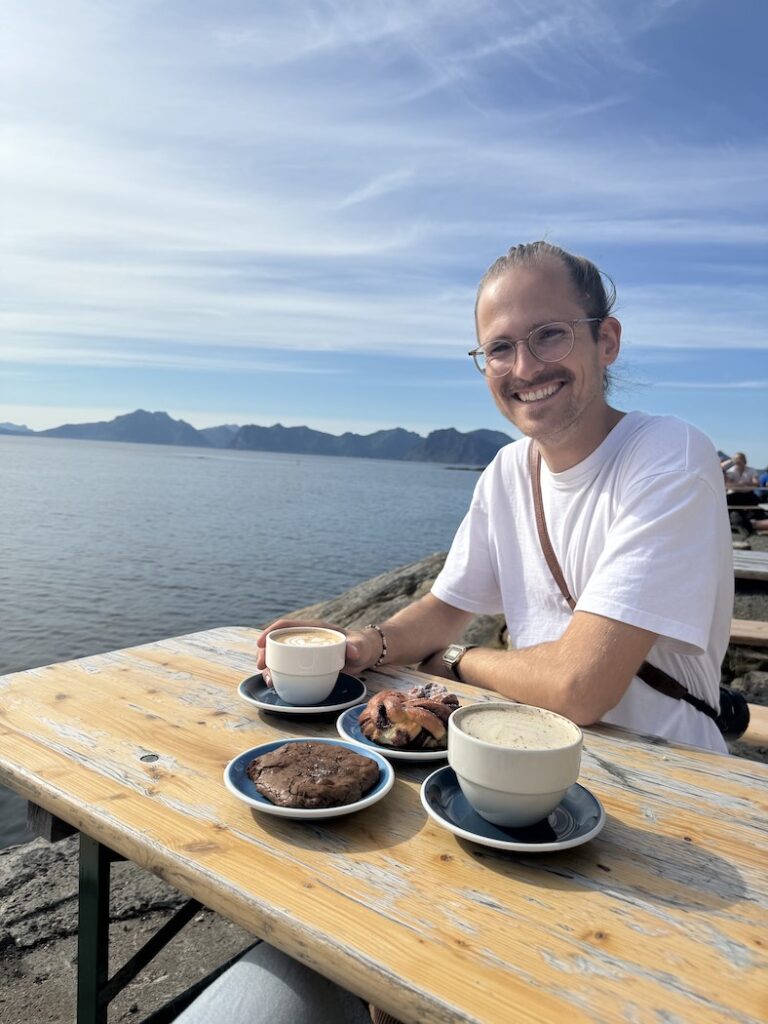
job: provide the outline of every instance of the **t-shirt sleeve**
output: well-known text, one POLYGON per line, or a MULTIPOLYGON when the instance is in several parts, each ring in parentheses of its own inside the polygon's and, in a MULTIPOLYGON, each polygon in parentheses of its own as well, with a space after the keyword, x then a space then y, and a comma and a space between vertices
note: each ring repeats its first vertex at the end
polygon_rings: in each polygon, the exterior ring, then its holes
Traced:
POLYGON ((488 517, 486 505, 481 495, 476 491, 471 505, 454 538, 443 568, 433 584, 432 593, 441 600, 459 609, 477 614, 498 614, 503 610, 498 578, 490 552, 488 517))
POLYGON ((606 543, 587 585, 577 603, 577 610, 598 614, 657 633, 669 649, 686 654, 698 654, 706 651, 721 572, 719 534, 727 525, 723 494, 716 494, 707 479, 689 472, 673 472, 643 478, 630 487, 624 495, 607 537, 606 543))

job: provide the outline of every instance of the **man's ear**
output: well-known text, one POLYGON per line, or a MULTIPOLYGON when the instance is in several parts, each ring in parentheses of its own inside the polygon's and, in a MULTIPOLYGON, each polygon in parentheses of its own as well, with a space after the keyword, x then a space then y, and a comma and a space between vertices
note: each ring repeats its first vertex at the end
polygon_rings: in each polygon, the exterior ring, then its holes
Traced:
POLYGON ((609 316, 602 321, 599 328, 598 341, 600 348, 601 365, 606 366, 610 365, 618 358, 621 342, 621 324, 615 317, 609 316))

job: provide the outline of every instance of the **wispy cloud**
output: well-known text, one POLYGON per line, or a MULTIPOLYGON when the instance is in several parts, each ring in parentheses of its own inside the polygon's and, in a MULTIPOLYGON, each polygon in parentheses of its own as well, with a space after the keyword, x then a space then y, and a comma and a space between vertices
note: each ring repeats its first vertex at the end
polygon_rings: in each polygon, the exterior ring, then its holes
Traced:
POLYGON ((720 52, 718 81, 694 73, 697 60, 678 61, 679 46, 695 47, 717 12, 697 0, 547 0, 424 0, 284 0, 281 4, 149 2, 91 3, 86 0, 8 0, 4 10, 7 59, 0 70, 7 144, 0 159, 0 188, 4 197, 0 355, 4 366, 178 369, 201 373, 286 373, 283 352, 318 354, 306 371, 316 373, 327 353, 409 358, 422 353, 441 361, 440 381, 451 379, 447 361, 464 359, 471 340, 474 284, 486 266, 511 243, 544 236, 592 256, 617 278, 627 351, 716 349, 728 338, 753 351, 765 348, 764 257, 768 228, 764 181, 768 142, 753 113, 752 64, 720 52))

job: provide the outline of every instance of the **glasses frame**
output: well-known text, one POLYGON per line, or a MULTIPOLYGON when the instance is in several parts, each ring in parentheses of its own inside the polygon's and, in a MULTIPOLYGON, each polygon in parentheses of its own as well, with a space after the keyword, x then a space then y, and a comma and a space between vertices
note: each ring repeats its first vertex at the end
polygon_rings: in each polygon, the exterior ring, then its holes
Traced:
POLYGON ((514 357, 508 369, 499 374, 488 374, 485 368, 481 367, 478 360, 478 355, 484 352, 485 346, 479 346, 467 353, 471 357, 477 369, 481 374, 495 378, 504 376, 513 370, 518 358, 518 346, 525 345, 532 357, 539 362, 545 363, 554 363, 562 361, 572 352, 575 345, 575 325, 585 323, 602 322, 604 318, 593 317, 589 318, 579 318, 568 321, 560 320, 539 325, 532 329, 525 338, 514 341, 506 339, 514 348, 514 357), (571 344, 567 352, 556 359, 542 359, 532 350, 530 342, 533 335, 544 328, 566 324, 571 329, 571 344))

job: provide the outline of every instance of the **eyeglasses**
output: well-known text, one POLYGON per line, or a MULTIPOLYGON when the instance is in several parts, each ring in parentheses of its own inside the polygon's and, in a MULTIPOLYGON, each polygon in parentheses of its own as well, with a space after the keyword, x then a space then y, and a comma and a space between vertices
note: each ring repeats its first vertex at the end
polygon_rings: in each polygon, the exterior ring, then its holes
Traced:
POLYGON ((555 322, 542 325, 533 329, 526 338, 516 341, 500 339, 470 351, 468 355, 472 357, 477 368, 482 374, 492 377, 500 377, 512 371, 517 359, 517 349, 519 345, 525 345, 536 360, 545 363, 552 363, 561 361, 567 357, 573 349, 575 342, 574 326, 583 323, 601 322, 601 318, 579 318, 566 322, 555 322))

